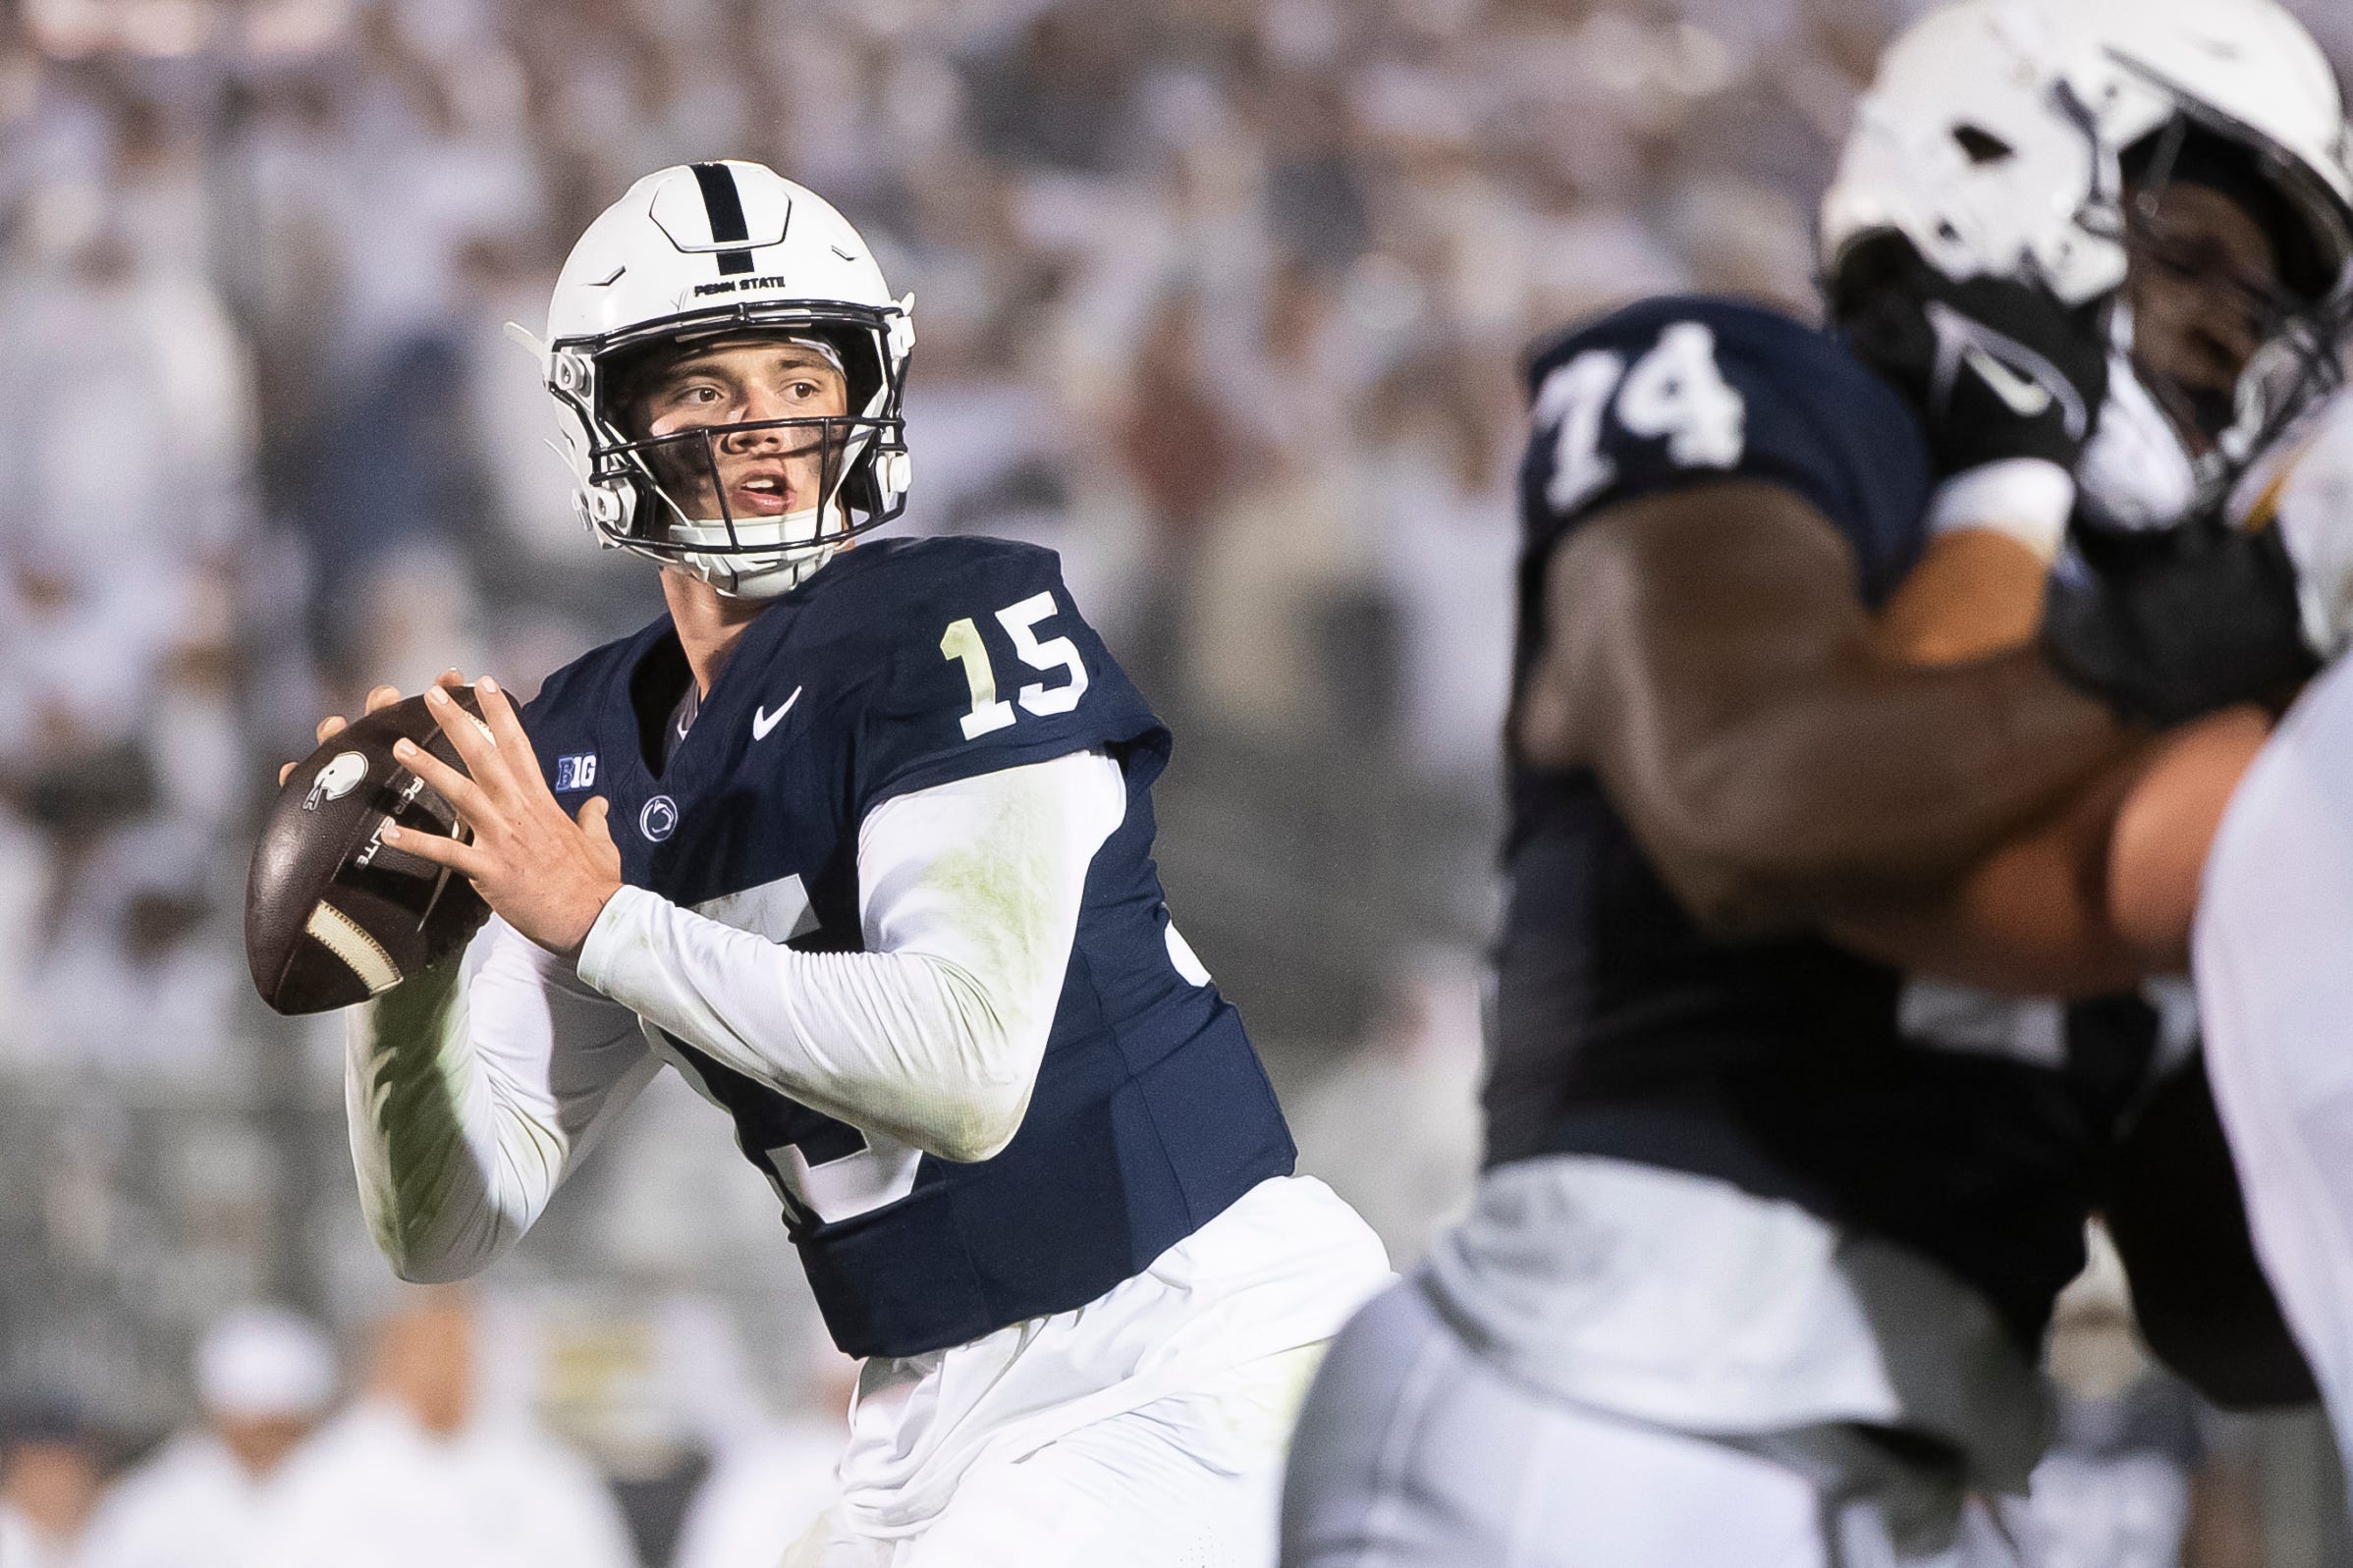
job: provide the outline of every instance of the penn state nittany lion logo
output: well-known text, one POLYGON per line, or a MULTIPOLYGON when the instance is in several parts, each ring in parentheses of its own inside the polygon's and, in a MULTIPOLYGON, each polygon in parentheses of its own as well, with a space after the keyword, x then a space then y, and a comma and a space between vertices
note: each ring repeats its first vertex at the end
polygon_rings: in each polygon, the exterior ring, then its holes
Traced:
POLYGON ((303 810, 315 811, 323 801, 340 799, 356 787, 367 777, 368 765, 363 754, 357 751, 345 751, 335 756, 316 776, 304 801, 303 810))

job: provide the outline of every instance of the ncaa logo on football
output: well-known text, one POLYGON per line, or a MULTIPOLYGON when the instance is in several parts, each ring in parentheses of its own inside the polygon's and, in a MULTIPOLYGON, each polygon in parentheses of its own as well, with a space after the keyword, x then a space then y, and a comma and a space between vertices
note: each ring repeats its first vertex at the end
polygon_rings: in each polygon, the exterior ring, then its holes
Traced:
POLYGON ((675 832, 679 822, 679 813, 675 801, 667 795, 657 795, 647 801, 640 813, 639 822, 640 832, 647 840, 658 842, 668 839, 675 832))

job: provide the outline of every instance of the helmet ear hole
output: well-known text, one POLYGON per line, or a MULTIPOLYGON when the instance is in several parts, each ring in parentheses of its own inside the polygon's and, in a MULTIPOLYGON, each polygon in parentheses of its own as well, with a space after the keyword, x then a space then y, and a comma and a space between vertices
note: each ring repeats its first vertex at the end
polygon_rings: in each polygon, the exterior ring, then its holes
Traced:
POLYGON ((1975 125, 1964 124, 1953 128, 1952 136, 1973 164, 1980 166, 2002 161, 2015 156, 2015 150, 2007 141, 1975 125))

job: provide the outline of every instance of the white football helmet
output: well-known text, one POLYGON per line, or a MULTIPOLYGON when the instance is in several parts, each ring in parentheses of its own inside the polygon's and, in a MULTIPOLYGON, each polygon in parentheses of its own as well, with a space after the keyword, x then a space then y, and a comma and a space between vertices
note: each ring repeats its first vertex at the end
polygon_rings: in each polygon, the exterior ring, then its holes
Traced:
POLYGON ((2165 176, 2188 140, 2226 147, 2271 193, 2283 289, 2269 341, 2248 364, 2226 431, 2202 424, 2212 448, 2192 458, 2178 401, 2135 378, 2129 320, 2116 311, 2110 399, 2082 473, 2087 502, 2132 516, 2186 506, 2200 487, 2221 484, 2315 396, 2308 381, 2335 373, 2335 312, 2353 256, 2353 150, 2338 83, 2315 40, 2275 0, 1962 0, 1926 16, 1890 45, 1864 99, 1820 214, 1821 261, 1834 291, 1846 263, 1871 242, 1894 234, 1948 278, 1991 276, 2032 282, 2072 307, 2106 299, 2121 289, 2137 228, 2123 192, 2128 171, 2145 182, 2165 176))
POLYGON ((563 454, 575 471, 576 510, 601 541, 680 567, 735 597, 771 598, 806 579, 848 538, 900 514, 911 477, 903 437, 903 393, 913 336, 911 296, 894 300, 867 244, 831 204, 760 164, 729 160, 672 167, 646 176, 592 223, 572 250, 555 286, 542 356, 545 382, 557 405, 563 454), (699 427, 656 437, 629 428, 619 406, 628 370, 655 346, 746 334, 775 335, 813 344, 841 366, 849 391, 848 416, 699 427), (674 477, 687 465, 716 474, 717 443, 735 434, 774 429, 808 440, 821 457, 817 504, 779 515, 732 515, 724 492, 697 505, 674 477))

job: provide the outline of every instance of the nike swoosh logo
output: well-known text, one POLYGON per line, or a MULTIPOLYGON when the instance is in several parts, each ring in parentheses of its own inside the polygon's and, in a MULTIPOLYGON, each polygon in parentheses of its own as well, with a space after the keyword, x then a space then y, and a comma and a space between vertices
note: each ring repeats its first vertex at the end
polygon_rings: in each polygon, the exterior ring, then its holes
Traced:
POLYGON ((1983 349, 1971 346, 1963 355, 1971 367, 2004 405, 2021 417, 2032 418, 2049 409, 2053 400, 2049 390, 2038 382, 2019 373, 1983 349))
POLYGON ((2081 440, 2090 428, 2090 414, 2081 398, 2058 371, 2039 354, 1981 325, 1938 299, 1926 302, 1926 315, 1939 345, 1933 396, 1940 401, 1948 396, 1953 378, 1964 364, 2008 407, 2021 418, 2035 418, 2058 405, 2067 434, 2081 440), (1999 339, 2003 352, 1997 352, 1984 341, 1988 338, 1999 339), (2028 361, 2032 374, 2019 370, 2012 358, 2028 361))
POLYGON ((797 687, 772 715, 763 708, 756 708, 751 727, 754 741, 765 738, 785 717, 796 702, 803 688, 797 687))

